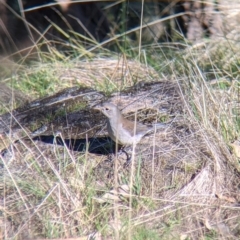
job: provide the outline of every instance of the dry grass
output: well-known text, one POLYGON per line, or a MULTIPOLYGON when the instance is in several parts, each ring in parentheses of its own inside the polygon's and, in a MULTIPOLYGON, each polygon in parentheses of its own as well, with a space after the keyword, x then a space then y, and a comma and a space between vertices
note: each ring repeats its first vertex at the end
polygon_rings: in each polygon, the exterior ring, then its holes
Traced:
MULTIPOLYGON (((118 102, 124 109, 123 113, 134 120, 134 111, 139 109, 138 120, 148 122, 173 119, 166 129, 145 137, 136 149, 135 159, 132 168, 123 168, 124 156, 113 163, 105 162, 107 156, 69 151, 65 146, 50 145, 26 139, 13 144, 2 157, 2 209, 4 213, 2 220, 5 237, 15 237, 19 239, 41 237, 50 238, 86 236, 93 233, 100 238, 119 238, 124 239, 128 237, 139 239, 150 236, 154 239, 174 239, 180 237, 187 239, 208 237, 222 239, 231 238, 239 232, 239 216, 238 209, 239 195, 238 188, 239 164, 235 156, 231 154, 227 144, 237 132, 232 130, 236 123, 233 113, 236 108, 233 99, 237 97, 238 82, 233 82, 226 92, 205 81, 201 75, 192 77, 190 86, 188 79, 159 79, 154 71, 133 61, 128 61, 122 64, 115 60, 97 60, 96 64, 98 70, 94 73, 89 63, 90 74, 75 66, 69 72, 76 74, 75 81, 83 80, 82 84, 97 84, 95 79, 99 79, 98 85, 107 77, 118 87, 118 83, 109 78, 114 71, 115 79, 120 79, 121 72, 116 70, 121 68, 131 73, 126 82, 133 85, 136 73, 143 73, 145 78, 159 82, 150 89, 143 85, 137 91, 129 90, 110 96, 109 101, 118 102)), ((86 62, 82 62, 81 67, 85 66, 86 62)), ((62 75, 59 69, 55 71, 62 75)))
MULTIPOLYGON (((134 120, 137 109, 137 120, 147 123, 156 121, 169 122, 166 129, 156 132, 145 137, 135 149, 126 149, 133 152, 134 156, 131 166, 124 168, 125 157, 121 155, 112 162, 106 162, 106 155, 89 153, 87 143, 85 152, 72 151, 66 147, 25 138, 15 142, 10 138, 6 140, 11 143, 0 157, 0 212, 0 237, 7 239, 66 238, 86 239, 91 236, 96 239, 237 239, 240 233, 239 204, 240 200, 239 181, 239 156, 232 153, 239 151, 239 146, 230 144, 239 137, 239 56, 240 48, 238 42, 224 38, 220 40, 210 40, 177 51, 174 56, 157 53, 153 58, 161 71, 157 72, 149 66, 147 57, 142 65, 140 61, 114 57, 96 57, 89 60, 65 60, 64 62, 54 59, 51 64, 43 63, 27 68, 17 70, 16 77, 4 80, 26 93, 31 90, 30 96, 43 96, 65 88, 80 85, 106 92, 105 100, 118 103, 127 117, 134 120), (45 79, 45 88, 38 86, 28 87, 37 79, 45 79), (137 88, 128 88, 141 81, 146 81, 150 84, 139 84, 137 88)), ((94 136, 101 137, 107 132, 102 125, 100 131, 96 131, 94 136)), ((10 111, 11 105, 7 106, 4 111, 10 111)), ((54 119, 46 123, 51 126, 54 119)), ((88 101, 85 106, 91 106, 88 101)))

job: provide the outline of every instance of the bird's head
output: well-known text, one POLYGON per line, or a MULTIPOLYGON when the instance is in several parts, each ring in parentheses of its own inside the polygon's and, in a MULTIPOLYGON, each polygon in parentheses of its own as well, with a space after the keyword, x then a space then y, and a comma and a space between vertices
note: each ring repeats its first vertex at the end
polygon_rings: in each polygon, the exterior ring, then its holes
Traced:
POLYGON ((110 119, 115 118, 119 118, 121 115, 120 111, 117 106, 112 103, 105 103, 101 105, 95 107, 95 109, 100 110, 104 115, 110 119))

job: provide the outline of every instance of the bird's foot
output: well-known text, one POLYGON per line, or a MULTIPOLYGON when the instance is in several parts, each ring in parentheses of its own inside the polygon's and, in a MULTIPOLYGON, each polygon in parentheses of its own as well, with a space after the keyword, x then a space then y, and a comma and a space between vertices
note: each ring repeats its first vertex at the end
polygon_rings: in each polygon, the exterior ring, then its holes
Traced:
POLYGON ((120 152, 125 154, 126 156, 126 162, 124 164, 124 168, 128 167, 130 165, 131 161, 131 155, 129 155, 123 148, 119 150, 121 151, 120 152))
POLYGON ((115 154, 113 153, 108 154, 107 159, 104 161, 112 163, 116 157, 117 158, 118 158, 118 154, 119 155, 123 153, 124 153, 128 156, 126 157, 130 157, 127 155, 127 152, 123 151, 120 150, 119 152, 115 154))
POLYGON ((118 156, 117 155, 123 154, 123 152, 126 156, 126 161, 123 166, 125 168, 129 166, 131 162, 131 158, 132 158, 130 154, 128 154, 122 147, 116 155, 112 153, 108 155, 107 159, 104 161, 111 163, 113 163, 114 159, 118 156))

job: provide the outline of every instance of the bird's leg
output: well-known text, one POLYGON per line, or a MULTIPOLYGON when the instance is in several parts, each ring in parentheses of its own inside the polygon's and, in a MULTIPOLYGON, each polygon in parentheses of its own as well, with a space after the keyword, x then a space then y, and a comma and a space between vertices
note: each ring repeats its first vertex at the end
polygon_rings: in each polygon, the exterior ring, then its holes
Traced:
POLYGON ((115 157, 119 156, 117 155, 120 154, 123 152, 122 149, 123 147, 121 146, 120 150, 118 152, 117 148, 115 153, 109 153, 107 158, 106 161, 110 162, 114 162, 112 161, 116 158, 115 157))
POLYGON ((132 156, 125 151, 123 146, 122 146, 119 151, 119 152, 115 154, 113 153, 109 154, 107 159, 105 160, 111 163, 112 162, 113 162, 115 155, 116 157, 119 153, 120 154, 124 153, 126 156, 126 162, 124 163, 124 167, 128 167, 131 162, 131 160, 132 156))
POLYGON ((124 164, 124 168, 127 168, 130 164, 132 159, 131 156, 128 155, 126 162, 124 164))
POLYGON ((128 167, 131 162, 131 155, 128 154, 124 149, 124 148, 123 146, 120 150, 120 153, 124 153, 125 154, 127 158, 125 164, 124 162, 124 167, 128 167))

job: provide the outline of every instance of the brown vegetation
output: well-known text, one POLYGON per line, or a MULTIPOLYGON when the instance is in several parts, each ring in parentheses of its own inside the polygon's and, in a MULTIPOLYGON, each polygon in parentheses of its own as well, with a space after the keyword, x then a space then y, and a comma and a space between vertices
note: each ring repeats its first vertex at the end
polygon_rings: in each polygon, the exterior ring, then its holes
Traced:
MULTIPOLYGON (((14 119, 17 119, 16 126, 29 136, 21 138, 1 154, 3 179, 1 205, 5 214, 2 220, 6 229, 5 236, 11 237, 16 236, 20 239, 33 238, 46 236, 46 220, 57 232, 56 237, 74 237, 92 234, 98 229, 97 237, 124 238, 128 235, 136 235, 139 227, 155 229, 159 236, 167 236, 171 239, 185 236, 194 239, 204 236, 213 232, 221 239, 233 238, 239 234, 238 222, 239 218, 239 169, 235 157, 230 152, 219 133, 217 116, 227 110, 212 107, 216 102, 227 101, 226 96, 213 91, 209 85, 204 92, 198 85, 192 85, 190 89, 185 83, 168 79, 160 79, 156 76, 148 83, 140 83, 117 94, 107 97, 96 91, 84 89, 75 89, 33 103, 14 112, 12 133, 14 134, 14 119), (125 155, 117 156, 113 163, 107 161, 106 153, 93 153, 91 143, 92 136, 100 144, 101 138, 107 136, 104 127, 104 117, 90 108, 94 105, 106 100, 118 103, 125 116, 133 120, 136 110, 139 122, 170 122, 165 129, 145 137, 137 146, 131 166, 124 169, 125 155), (76 135, 73 125, 78 125, 78 137, 83 133, 86 151, 83 153, 69 149, 65 146, 53 145, 29 138, 30 132, 25 120, 36 119, 32 113, 43 107, 42 117, 48 115, 48 122, 39 135, 48 135, 52 133, 56 137, 63 138, 76 135), (50 112, 55 113, 54 107, 66 109, 62 118, 51 120, 50 112), (82 110, 70 108, 72 99, 82 106, 82 110), (171 227, 169 234, 164 233, 169 223, 171 227), (35 111, 28 111, 30 106, 34 107, 35 111), (70 117, 78 113, 78 119, 70 117), (85 126, 89 126, 90 131, 86 131, 85 126), (201 112, 206 111, 208 118, 201 112), (21 114, 25 114, 25 118, 20 118, 21 114)), ((130 72, 136 70, 136 63, 129 61, 125 66, 130 72)), ((105 80, 96 73, 99 83, 105 80)), ((77 77, 81 80, 81 74, 76 67, 77 77)), ((110 144, 107 139, 104 143, 104 148, 110 144)), ((114 70, 118 64, 115 60, 115 65, 111 65, 114 70)), ((150 69, 145 75, 150 77, 149 73, 154 70, 150 69)), ((106 66, 107 60, 104 60, 102 66, 106 66)), ((142 68, 138 66, 138 73, 142 68)), ((106 70, 104 75, 110 74, 106 70)), ((116 74, 116 79, 121 76, 116 74)), ((87 80, 92 82, 92 77, 87 80)), ((131 75, 132 81, 135 75, 131 75)))
MULTIPOLYGON (((85 239, 89 238, 102 239, 217 239, 238 239, 240 234, 240 190, 239 179, 240 175, 239 154, 240 150, 239 137, 240 127, 239 106, 239 63, 240 55, 238 14, 236 6, 221 5, 221 15, 228 13, 223 22, 225 37, 203 39, 196 44, 187 44, 187 39, 173 43, 157 44, 153 43, 144 49, 138 41, 138 49, 125 47, 128 42, 125 37, 124 48, 118 43, 123 53, 124 59, 97 44, 89 50, 75 46, 77 58, 71 59, 58 52, 45 53, 39 51, 48 61, 23 65, 24 58, 18 63, 1 65, 1 84, 0 97, 1 101, 0 132, 0 239, 85 239), (166 123, 166 128, 147 135, 141 141, 136 148, 128 147, 124 150, 132 153, 133 157, 131 164, 125 168, 126 155, 120 153, 112 156, 113 161, 109 161, 108 153, 119 152, 107 135, 104 115, 93 109, 94 105, 107 101, 118 104, 126 118, 145 123, 162 122, 166 123), (25 99, 33 99, 25 104, 25 99)), ((189 13, 188 17, 202 29, 209 18, 208 14, 189 13)), ((191 2, 190 6, 197 6, 206 9, 208 5, 191 2)), ((68 5, 61 5, 62 11, 67 11, 68 5)), ((209 29, 204 30, 198 36, 204 36, 209 29)), ((119 39, 119 34, 112 39, 119 39)))

